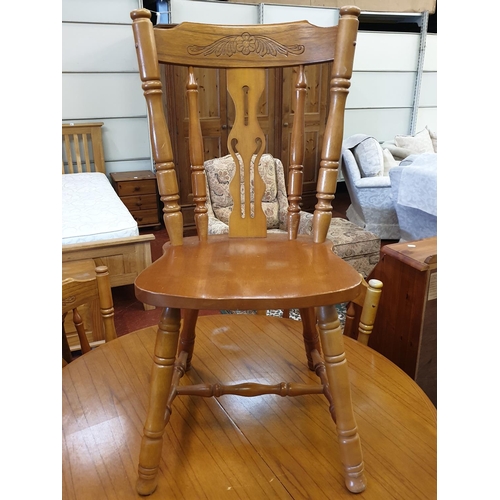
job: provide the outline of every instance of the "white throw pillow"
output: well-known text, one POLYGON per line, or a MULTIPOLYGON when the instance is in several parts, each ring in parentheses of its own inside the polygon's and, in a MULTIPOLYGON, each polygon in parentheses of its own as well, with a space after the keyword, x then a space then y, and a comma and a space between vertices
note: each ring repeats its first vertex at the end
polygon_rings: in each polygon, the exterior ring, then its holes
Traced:
POLYGON ((383 173, 384 176, 388 176, 389 174, 390 169, 400 164, 400 161, 395 160, 392 154, 389 149, 383 149, 384 168, 383 173))
POLYGON ((428 129, 432 142, 435 154, 436 152, 437 154, 437 132, 434 132, 426 127, 428 129))
POLYGON ((367 177, 382 176, 384 164, 382 147, 375 138, 369 137, 363 141, 353 149, 353 154, 361 171, 361 177, 367 177))
POLYGON ((406 136, 396 135, 394 141, 396 146, 410 150, 411 154, 434 153, 434 149, 431 137, 427 128, 424 129, 413 136, 406 136))

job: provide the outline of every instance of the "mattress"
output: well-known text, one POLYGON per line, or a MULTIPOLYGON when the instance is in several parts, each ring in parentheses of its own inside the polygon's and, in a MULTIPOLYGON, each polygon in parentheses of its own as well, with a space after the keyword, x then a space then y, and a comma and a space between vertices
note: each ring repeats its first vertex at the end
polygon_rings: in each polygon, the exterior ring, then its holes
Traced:
POLYGON ((136 222, 111 185, 104 173, 88 173, 68 174, 62 175, 62 244, 65 245, 98 241, 135 236, 139 235, 139 230, 136 222))

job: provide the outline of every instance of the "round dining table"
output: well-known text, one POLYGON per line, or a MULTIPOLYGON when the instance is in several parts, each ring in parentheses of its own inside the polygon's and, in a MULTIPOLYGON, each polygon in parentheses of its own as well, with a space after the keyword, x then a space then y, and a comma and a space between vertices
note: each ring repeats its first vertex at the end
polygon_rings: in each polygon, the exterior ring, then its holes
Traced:
MULTIPOLYGON (((336 430, 326 398, 321 395, 286 397, 270 395, 249 398, 231 395, 212 398, 179 395, 172 404, 172 414, 165 431, 157 490, 147 498, 156 499, 331 499, 429 500, 437 497, 437 410, 417 384, 393 363, 369 347, 345 336, 344 340, 349 372, 354 412, 361 439, 367 485, 365 492, 354 495, 345 488, 336 430)), ((124 335, 74 360, 62 370, 62 499, 141 499, 135 489, 140 445, 147 411, 156 329, 152 327, 124 335)), ((252 314, 217 314, 198 317, 193 365, 180 382, 194 384, 205 381, 275 383, 290 381, 317 383, 319 378, 308 369, 300 321, 252 314)))

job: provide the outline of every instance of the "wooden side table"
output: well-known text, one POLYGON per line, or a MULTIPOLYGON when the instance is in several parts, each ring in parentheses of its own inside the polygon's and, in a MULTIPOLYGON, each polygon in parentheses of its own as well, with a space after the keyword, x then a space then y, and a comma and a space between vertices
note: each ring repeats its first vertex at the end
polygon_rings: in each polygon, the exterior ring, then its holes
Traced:
POLYGON ((139 227, 156 226, 161 224, 160 218, 159 201, 156 178, 155 173, 147 171, 140 171, 116 172, 110 174, 112 184, 118 195, 137 222, 139 227))
POLYGON ((392 361, 416 381, 433 403, 437 406, 437 237, 414 241, 382 246, 380 261, 369 276, 381 280, 384 284, 374 329, 370 337, 369 345, 392 361))

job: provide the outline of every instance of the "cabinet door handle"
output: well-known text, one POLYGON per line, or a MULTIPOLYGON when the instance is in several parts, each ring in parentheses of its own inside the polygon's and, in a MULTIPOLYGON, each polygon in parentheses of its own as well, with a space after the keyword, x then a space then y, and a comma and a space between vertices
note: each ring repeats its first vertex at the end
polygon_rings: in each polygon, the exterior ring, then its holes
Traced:
POLYGON ((221 128, 224 130, 226 130, 228 128, 227 124, 223 124, 221 128))
POLYGON ((141 187, 140 189, 140 186, 135 186, 134 189, 134 191, 140 191, 141 187))

